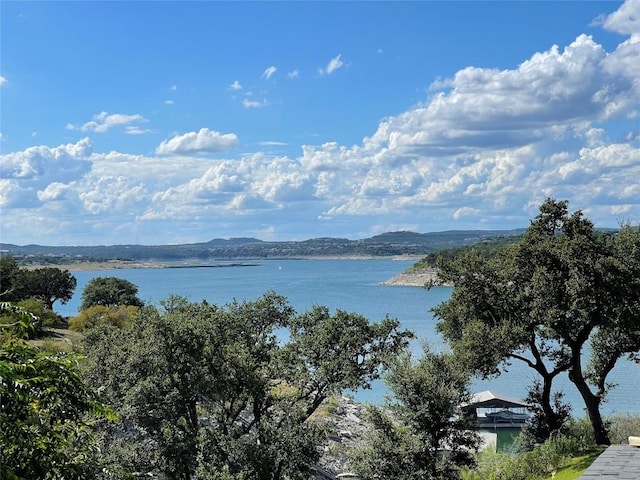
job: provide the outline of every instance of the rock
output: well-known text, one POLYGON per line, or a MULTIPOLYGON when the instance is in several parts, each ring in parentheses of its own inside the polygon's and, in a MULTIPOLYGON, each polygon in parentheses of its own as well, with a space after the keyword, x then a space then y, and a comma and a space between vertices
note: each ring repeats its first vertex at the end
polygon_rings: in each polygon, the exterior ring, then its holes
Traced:
POLYGON ((438 283, 438 277, 437 270, 431 267, 423 269, 406 271, 395 276, 389 280, 383 282, 383 285, 416 286, 424 287, 427 284, 431 282, 438 283))
POLYGON ((364 417, 366 407, 347 397, 334 397, 326 401, 329 406, 323 417, 329 429, 328 442, 323 451, 322 456, 318 464, 323 468, 335 474, 348 471, 347 454, 353 448, 358 445, 367 427, 367 423, 364 417))

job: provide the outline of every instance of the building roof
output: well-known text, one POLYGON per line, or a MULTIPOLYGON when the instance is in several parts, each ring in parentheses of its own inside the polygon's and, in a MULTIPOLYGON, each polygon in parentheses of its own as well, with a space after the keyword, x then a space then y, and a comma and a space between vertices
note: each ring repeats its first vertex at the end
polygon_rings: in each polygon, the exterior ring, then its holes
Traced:
POLYGON ((580 477, 581 480, 598 479, 621 479, 636 480, 640 478, 640 448, 627 445, 612 445, 607 448, 580 477))
POLYGON ((465 408, 524 408, 528 407, 528 404, 514 397, 502 394, 497 394, 490 391, 486 391, 474 394, 469 402, 462 407, 465 408))

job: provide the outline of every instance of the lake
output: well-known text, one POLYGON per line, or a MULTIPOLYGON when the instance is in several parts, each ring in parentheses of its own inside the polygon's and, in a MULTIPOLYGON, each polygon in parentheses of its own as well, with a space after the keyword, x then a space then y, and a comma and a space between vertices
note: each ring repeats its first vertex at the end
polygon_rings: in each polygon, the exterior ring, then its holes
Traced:
MULTIPOLYGON (((414 331, 418 337, 411 347, 418 354, 423 340, 436 350, 447 348, 435 327, 436 323, 430 309, 450 297, 450 287, 437 287, 428 291, 420 287, 384 286, 380 284, 411 266, 414 261, 383 259, 359 260, 305 260, 262 260, 246 262, 249 266, 202 268, 125 269, 73 272, 78 281, 75 296, 65 305, 55 304, 56 311, 62 315, 76 315, 82 291, 88 281, 96 277, 116 276, 130 281, 139 287, 139 297, 146 302, 155 304, 172 294, 182 295, 193 301, 205 300, 222 305, 234 300, 254 300, 270 289, 288 298, 297 311, 301 312, 315 305, 325 305, 333 311, 338 308, 364 315, 371 321, 380 321, 386 314, 399 320, 404 328, 414 331)), ((605 415, 616 413, 636 413, 640 411, 640 365, 625 361, 620 361, 610 376, 610 381, 617 384, 601 409, 605 415)), ((525 398, 527 386, 535 379, 534 371, 517 362, 509 368, 509 372, 489 381, 474 381, 473 391, 489 390, 521 398, 525 398)), ((582 402, 574 387, 564 376, 558 383, 565 393, 565 400, 574 406, 573 414, 581 417, 583 413, 582 402)), ((383 382, 377 382, 372 389, 353 393, 356 399, 364 402, 381 403, 387 391, 383 382)))

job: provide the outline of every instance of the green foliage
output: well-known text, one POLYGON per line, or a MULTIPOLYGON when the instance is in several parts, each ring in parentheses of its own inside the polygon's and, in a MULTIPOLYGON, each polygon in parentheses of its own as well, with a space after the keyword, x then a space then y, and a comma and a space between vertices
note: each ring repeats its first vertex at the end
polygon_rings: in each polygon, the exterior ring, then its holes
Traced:
MULTIPOLYGON (((8 309, 0 314, 0 324, 7 325, 18 325, 26 322, 27 328, 23 327, 22 332, 29 338, 36 338, 42 335, 44 327, 49 327, 56 326, 60 320, 59 316, 54 312, 46 307, 45 303, 41 300, 31 298, 12 304, 19 308, 18 310, 12 309, 8 309), (28 312, 30 316, 25 316, 23 312, 28 312)), ((22 333, 17 336, 23 337, 22 333)))
POLYGON ((129 328, 139 312, 139 307, 133 306, 110 306, 96 305, 80 311, 78 315, 69 320, 69 329, 75 331, 81 331, 103 325, 112 325, 119 328, 129 328))
POLYGON ((12 302, 0 301, 0 341, 16 338, 23 339, 28 338, 35 330, 39 328, 39 318, 24 308, 15 304, 12 302))
POLYGON ((409 354, 404 354, 394 361, 386 378, 393 395, 387 406, 390 415, 378 408, 373 407, 368 410, 369 420, 373 427, 361 446, 355 450, 350 459, 354 469, 363 480, 371 480, 391 478, 405 480, 425 480, 454 479, 459 477, 460 468, 474 463, 473 453, 479 445, 479 438, 473 430, 475 426, 474 420, 462 414, 459 406, 469 400, 469 375, 451 354, 434 354, 426 348, 418 363, 413 363, 409 354))
POLYGON ((509 246, 515 244, 521 239, 521 235, 515 236, 501 236, 489 239, 483 240, 470 246, 465 246, 440 249, 435 252, 429 254, 411 267, 410 270, 418 270, 426 268, 433 268, 444 262, 451 262, 457 258, 468 253, 469 251, 473 251, 482 258, 489 260, 498 256, 509 246))
POLYGON ((629 436, 640 436, 640 414, 616 414, 608 419, 610 431, 610 437, 613 444, 627 444, 629 436))
MULTIPOLYGON (((582 457, 592 452, 597 451, 590 424, 585 420, 578 420, 570 419, 563 427, 561 431, 556 431, 544 443, 534 446, 530 446, 515 453, 497 453, 487 450, 478 454, 478 463, 476 469, 464 471, 463 480, 542 480, 547 479, 564 466, 571 464, 574 458, 582 457)), ((522 438, 518 443, 523 446, 522 438)))
POLYGON ((4 301, 11 301, 20 300, 19 294, 17 291, 19 287, 18 277, 20 273, 20 267, 15 259, 10 256, 0 256, 0 298, 4 301))
POLYGON ((51 267, 40 268, 32 270, 21 268, 12 257, 0 257, 0 295, 3 300, 17 302, 33 297, 42 301, 49 310, 53 309, 53 304, 58 301, 65 305, 72 297, 77 283, 76 278, 67 270, 51 267))
POLYGON ((110 426, 111 432, 103 436, 104 455, 113 463, 132 471, 161 472, 169 478, 186 479, 197 473, 200 478, 248 478, 255 479, 304 478, 309 472, 309 464, 316 460, 323 433, 322 425, 308 420, 325 398, 344 388, 366 387, 379 373, 379 367, 406 345, 407 332, 398 332, 398 322, 387 319, 373 326, 360 316, 339 311, 332 315, 321 306, 309 313, 297 316, 284 297, 269 293, 255 301, 230 304, 222 307, 205 303, 192 303, 175 296, 162 303, 163 308, 144 307, 130 329, 125 330, 106 325, 86 330, 87 377, 92 384, 103 389, 105 396, 120 414, 120 424, 110 426), (275 333, 287 338, 288 342, 281 345, 275 333))
POLYGON ((43 301, 48 309, 52 310, 54 302, 59 301, 65 305, 72 297, 77 284, 76 278, 67 270, 63 270, 53 267, 45 267, 32 270, 21 270, 20 281, 23 298, 34 297, 43 301))
POLYGON ((80 310, 84 310, 94 306, 105 306, 109 307, 126 306, 132 306, 139 307, 143 306, 143 302, 137 297, 138 287, 134 284, 126 280, 115 277, 96 277, 89 281, 85 286, 83 290, 80 310))
POLYGON ((552 384, 557 375, 566 371, 583 399, 598 443, 610 443, 599 409, 608 388, 606 378, 619 359, 625 356, 636 358, 640 347, 640 333, 637 328, 640 315, 640 228, 623 227, 615 234, 598 233, 591 222, 583 217, 581 212, 568 213, 567 203, 547 199, 520 241, 493 258, 485 259, 473 250, 450 262, 443 262, 439 269, 439 279, 456 286, 451 298, 436 308, 435 313, 441 319, 438 328, 456 352, 479 373, 485 376, 497 374, 512 361, 522 361, 538 373, 542 383, 539 399, 550 432, 561 428, 563 415, 552 403, 553 393, 552 384), (587 371, 583 367, 584 347, 590 340, 592 356, 587 371))
POLYGON ((19 339, 12 339, 4 342, 0 348, 0 437, 2 452, 0 458, 0 478, 25 479, 84 479, 92 477, 98 466, 96 454, 91 432, 91 417, 104 412, 94 395, 81 380, 77 370, 78 356, 71 354, 55 354, 41 351, 19 339))
MULTIPOLYGON (((532 415, 527 421, 521 433, 522 442, 531 446, 542 443, 548 439, 554 431, 558 430, 557 425, 552 425, 545 411, 544 404, 545 401, 543 384, 536 378, 531 386, 527 395, 526 402, 532 415)), ((571 405, 563 402, 562 400, 564 396, 562 392, 555 392, 551 400, 555 417, 554 420, 564 428, 565 424, 570 417, 571 409, 571 405)))

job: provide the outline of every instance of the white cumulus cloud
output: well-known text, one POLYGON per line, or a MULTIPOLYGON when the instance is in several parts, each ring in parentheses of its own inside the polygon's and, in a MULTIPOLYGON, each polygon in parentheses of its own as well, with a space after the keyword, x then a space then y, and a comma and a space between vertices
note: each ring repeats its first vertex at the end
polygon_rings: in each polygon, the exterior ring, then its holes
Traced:
POLYGON ((156 153, 163 155, 214 152, 220 152, 229 150, 238 146, 238 139, 236 134, 232 133, 223 134, 219 132, 210 130, 207 128, 203 128, 196 132, 190 132, 180 135, 176 135, 169 139, 162 142, 156 149, 156 153))
POLYGON ((89 138, 84 138, 76 143, 63 145, 52 148, 45 146, 38 146, 30 147, 23 151, 0 155, 0 176, 4 178, 27 179, 37 180, 42 179, 73 179, 77 174, 87 171, 91 165, 86 161, 93 151, 93 147, 89 138))
POLYGON ((0 86, 3 86, 7 84, 8 82, 8 81, 5 77, 0 75, 0 86))
POLYGON ((242 86, 238 80, 236 80, 228 87, 232 90, 242 90, 243 87, 242 86))
POLYGON ((603 24, 604 28, 622 34, 634 36, 640 34, 640 0, 627 0, 618 10, 606 17, 603 24))
MULTIPOLYGON (((324 234, 353 236, 408 227, 418 231, 525 226, 546 196, 569 200, 572 208, 580 208, 599 225, 616 227, 618 220, 640 221, 640 153, 637 121, 640 102, 640 42, 635 40, 638 0, 632 0, 601 22, 605 27, 628 36, 610 52, 588 35, 579 35, 567 45, 552 46, 523 58, 518 66, 508 69, 469 67, 456 72, 448 79, 434 83, 424 100, 401 113, 385 118, 360 142, 345 144, 334 141, 302 146, 299 155, 277 157, 272 152, 285 144, 277 140, 251 141, 265 150, 203 159, 199 152, 223 152, 239 146, 237 135, 204 129, 170 136, 157 147, 155 155, 136 155, 124 152, 94 153, 89 139, 56 147, 39 146, 0 156, 0 204, 3 208, 3 228, 17 239, 26 238, 47 242, 52 239, 74 243, 118 243, 124 238, 135 239, 139 228, 154 233, 144 240, 163 244, 179 236, 187 241, 268 231, 275 225, 279 234, 287 229, 302 239, 324 234)), ((126 123, 105 113, 86 130, 116 125, 132 134, 141 129, 139 122, 126 123)), ((264 92, 256 96, 242 92, 245 108, 265 107, 264 92)), ((326 75, 343 66, 339 55, 321 71, 326 75)))
POLYGON ((114 127, 131 125, 133 123, 146 122, 147 120, 141 114, 110 114, 105 111, 101 112, 101 113, 94 115, 91 121, 78 125, 69 123, 66 127, 69 130, 77 130, 85 132, 91 132, 104 133, 114 127))

